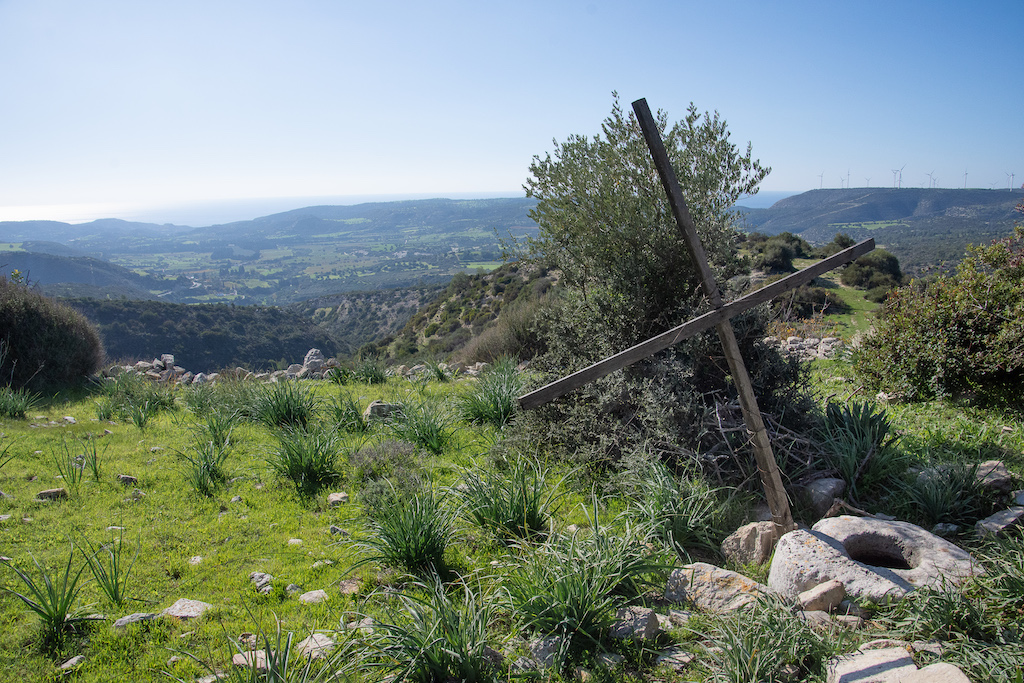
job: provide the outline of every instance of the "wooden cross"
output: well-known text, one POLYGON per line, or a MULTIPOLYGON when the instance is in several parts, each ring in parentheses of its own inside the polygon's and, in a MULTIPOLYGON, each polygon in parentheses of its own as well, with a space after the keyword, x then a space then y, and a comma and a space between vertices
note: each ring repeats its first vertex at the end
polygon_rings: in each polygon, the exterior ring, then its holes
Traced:
POLYGON ((712 306, 712 310, 679 326, 520 397, 519 404, 524 409, 535 408, 612 372, 632 364, 712 327, 717 329, 733 380, 737 387, 741 409, 750 438, 763 487, 778 535, 795 528, 788 500, 746 367, 742 358, 730 319, 741 313, 810 281, 822 274, 850 262, 874 249, 874 239, 868 239, 819 262, 729 303, 723 301, 654 119, 645 100, 641 98, 632 104, 665 190, 678 227, 684 238, 691 259, 698 270, 703 291, 712 306))

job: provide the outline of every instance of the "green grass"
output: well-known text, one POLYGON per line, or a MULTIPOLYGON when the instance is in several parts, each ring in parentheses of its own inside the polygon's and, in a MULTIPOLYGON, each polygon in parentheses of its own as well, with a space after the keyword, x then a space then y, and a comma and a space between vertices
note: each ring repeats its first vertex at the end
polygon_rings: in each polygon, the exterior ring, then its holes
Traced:
MULTIPOLYGON (((627 655, 626 667, 599 672, 600 680, 642 682, 666 679, 653 665, 655 651, 674 644, 695 650, 703 662, 667 679, 706 681, 740 667, 701 650, 702 633, 731 637, 749 653, 770 642, 779 661, 796 661, 806 679, 820 676, 820 657, 847 651, 887 629, 896 634, 907 614, 882 612, 874 631, 823 634, 824 651, 787 621, 776 626, 781 638, 736 618, 723 627, 710 615, 696 614, 692 628, 675 629, 656 644, 629 646, 608 640, 606 628, 619 604, 656 604, 667 564, 682 562, 663 550, 657 534, 636 515, 639 500, 607 478, 608 495, 595 503, 574 471, 551 460, 542 444, 520 442, 513 430, 471 424, 453 413, 449 418, 458 442, 438 451, 396 440, 395 430, 377 422, 361 433, 338 433, 335 489, 349 492, 350 503, 328 508, 324 491, 305 493, 268 463, 278 445, 277 430, 250 419, 237 420, 224 439, 223 479, 207 496, 194 493, 177 454, 218 432, 203 417, 213 405, 250 415, 261 385, 226 382, 207 395, 176 393, 140 432, 128 418, 114 413, 112 423, 96 419, 97 394, 46 397, 35 410, 47 419, 0 418, 0 476, 1 552, 44 593, 48 576, 55 589, 52 628, 21 598, 0 590, 0 679, 30 682, 57 680, 59 664, 78 653, 87 657, 72 676, 83 681, 151 680, 162 673, 189 682, 216 670, 227 671, 242 633, 256 633, 260 646, 279 652, 314 631, 324 631, 340 642, 335 671, 346 663, 391 662, 354 673, 355 680, 374 681, 402 671, 446 671, 447 677, 510 676, 505 668, 467 672, 482 643, 518 657, 524 639, 546 632, 572 633, 576 656, 584 662, 606 649, 627 655), (547 533, 519 542, 498 542, 491 532, 453 518, 460 502, 460 478, 469 470, 485 480, 498 471, 514 481, 516 463, 544 462, 543 485, 534 487, 528 467, 525 492, 565 493, 530 525, 547 533), (114 632, 111 621, 134 612, 159 612, 180 598, 203 600, 215 606, 203 619, 187 622, 159 619, 114 632), (389 513, 415 519, 392 524, 395 549, 418 544, 431 524, 440 528, 440 542, 429 542, 429 563, 361 544, 381 537, 378 518, 389 513), (76 494, 60 502, 36 502, 38 491, 65 485, 54 453, 82 466, 76 494), (371 647, 368 634, 339 632, 339 624, 364 617, 382 624, 371 647), (327 591, 325 603, 305 605, 284 587, 327 591), (248 576, 257 570, 275 576, 270 595, 258 594, 248 576), (434 591, 431 570, 447 571, 451 582, 434 591), (356 595, 341 594, 337 585, 348 578, 359 583, 356 595), (429 665, 412 661, 425 645, 432 645, 429 665), (92 473, 86 457, 96 449, 99 477, 92 473), (87 554, 103 565, 98 577, 87 567, 87 554), (125 487, 116 474, 137 476, 138 483, 125 487), (75 621, 94 612, 107 615, 104 621, 75 621), (402 501, 380 494, 395 488, 402 501), (417 584, 406 575, 411 569, 422 577, 417 584), (420 493, 420 509, 407 503, 420 493), (448 651, 469 653, 446 660, 448 651)), ((966 604, 920 603, 920 629, 947 639, 951 660, 971 667, 981 680, 1013 680, 999 673, 1021 654, 1019 643, 1006 638, 1024 614, 1024 554, 1019 536, 1005 542, 968 546, 993 572, 965 588, 966 604)), ((918 466, 1001 458, 1018 474, 1024 472, 1024 421, 1016 414, 939 401, 916 405, 884 404, 901 451, 918 466)), ((375 399, 401 404, 452 402, 461 386, 455 382, 422 384, 391 377, 383 384, 351 384, 343 389, 363 406, 375 399)), ((810 370, 821 403, 865 399, 842 361, 816 362, 810 370)), ((0 587, 44 604, 13 569, 0 566, 0 587)), ((307 382, 311 398, 325 405, 340 394, 336 383, 307 382)), ((333 411, 320 409, 306 423, 312 435, 330 425, 333 411)), ((291 646, 288 680, 303 680, 306 663, 291 646)), ((501 502, 501 487, 481 500, 501 502)), ((309 679, 331 668, 317 664, 309 679)))

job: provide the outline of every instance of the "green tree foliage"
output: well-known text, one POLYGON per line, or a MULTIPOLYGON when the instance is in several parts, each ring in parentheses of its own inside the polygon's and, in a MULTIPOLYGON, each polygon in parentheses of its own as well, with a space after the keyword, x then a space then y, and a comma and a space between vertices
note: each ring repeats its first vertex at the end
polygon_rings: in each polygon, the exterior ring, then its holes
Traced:
POLYGON ((793 263, 793 258, 809 258, 813 252, 812 248, 808 242, 802 238, 789 232, 784 232, 770 237, 759 233, 752 233, 746 237, 751 251, 755 256, 755 265, 760 268, 775 272, 786 272, 794 270, 793 263))
POLYGON ((843 284, 868 291, 867 298, 872 301, 879 302, 883 301, 889 292, 902 284, 903 276, 898 259, 888 251, 879 248, 860 257, 850 265, 843 269, 840 277, 843 284))
POLYGON ((815 251, 814 256, 822 259, 826 258, 855 245, 856 241, 849 235, 845 233, 837 233, 834 237, 832 241, 820 247, 815 251))
POLYGON ((31 287, 16 274, 10 279, 0 276, 0 385, 41 389, 58 387, 81 380, 96 372, 103 360, 103 350, 97 331, 84 317, 71 308, 45 296, 31 287))
POLYGON ((1020 402, 1020 382, 1024 377, 1024 227, 1018 225, 1013 236, 998 240, 985 247, 971 247, 969 256, 961 262, 955 275, 939 277, 923 287, 916 283, 893 292, 882 309, 874 329, 855 356, 857 370, 870 386, 900 393, 912 399, 975 393, 991 398, 1020 402))
MULTIPOLYGON (((525 191, 539 202, 532 216, 540 227, 539 237, 526 243, 527 255, 562 271, 565 292, 538 314, 538 332, 546 350, 534 366, 554 376, 566 374, 663 331, 705 310, 697 271, 690 260, 683 235, 679 232, 635 117, 625 115, 617 99, 598 136, 572 136, 543 157, 534 157, 525 191)), ((732 391, 718 338, 711 334, 694 338, 577 391, 534 413, 538 433, 588 462, 618 457, 629 444, 647 440, 691 444, 700 436, 703 413, 714 400, 732 391)), ((718 114, 701 114, 692 104, 684 119, 670 126, 665 112, 658 112, 657 122, 715 274, 721 283, 744 270, 737 253, 736 215, 729 210, 741 194, 753 194, 768 170, 752 157, 750 147, 742 154, 730 140, 726 125, 718 114)), ((737 334, 755 383, 769 410, 797 380, 795 369, 758 341, 764 337, 763 311, 736 319, 737 334)))

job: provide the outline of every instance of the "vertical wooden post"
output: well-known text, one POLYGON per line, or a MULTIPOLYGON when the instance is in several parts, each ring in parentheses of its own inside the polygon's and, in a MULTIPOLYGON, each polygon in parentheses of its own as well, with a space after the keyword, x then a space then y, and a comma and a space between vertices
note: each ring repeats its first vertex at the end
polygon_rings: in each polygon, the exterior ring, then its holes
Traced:
MULTIPOLYGON (((737 388, 744 421, 750 434, 755 457, 768 504, 772 514, 777 536, 786 533, 794 527, 788 500, 750 380, 730 320, 724 320, 716 326, 734 382, 737 388)), ((679 229, 684 237, 690 257, 700 276, 703 291, 714 308, 721 308, 724 304, 712 271, 654 119, 645 100, 641 99, 631 103, 649 147, 679 229)))

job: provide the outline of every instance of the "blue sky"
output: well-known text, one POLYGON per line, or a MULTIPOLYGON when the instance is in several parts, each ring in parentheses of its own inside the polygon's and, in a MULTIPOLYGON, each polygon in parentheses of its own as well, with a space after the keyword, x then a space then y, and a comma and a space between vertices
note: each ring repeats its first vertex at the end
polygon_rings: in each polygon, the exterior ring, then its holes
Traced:
POLYGON ((618 90, 624 105, 639 97, 679 119, 689 103, 723 114, 738 145, 751 141, 755 156, 774 169, 761 187, 767 191, 801 191, 823 187, 893 186, 893 169, 903 168, 903 186, 963 187, 1000 187, 1024 182, 1024 79, 1021 67, 1024 2, 690 2, 684 1, 356 2, 341 0, 146 2, 122 0, 0 0, 0 220, 49 219, 80 221, 103 216, 168 221, 177 207, 255 203, 280 210, 340 196, 520 196, 531 158, 573 133, 596 133, 618 90))

